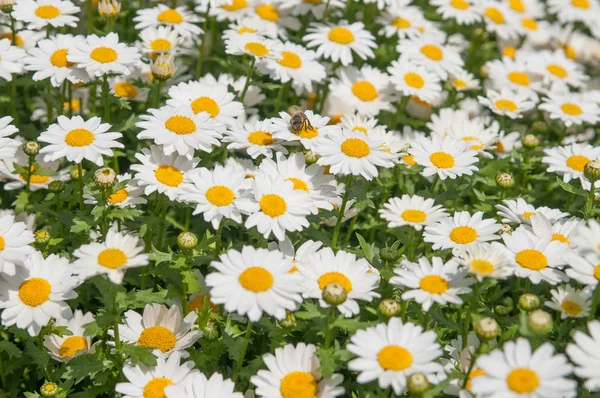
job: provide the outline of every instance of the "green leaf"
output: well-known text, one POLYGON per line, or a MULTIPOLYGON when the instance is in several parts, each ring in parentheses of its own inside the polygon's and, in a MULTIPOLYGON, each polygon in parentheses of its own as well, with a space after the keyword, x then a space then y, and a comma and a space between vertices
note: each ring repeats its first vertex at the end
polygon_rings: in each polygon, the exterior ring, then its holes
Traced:
POLYGON ((63 379, 73 379, 76 384, 88 376, 92 378, 99 372, 106 368, 114 366, 112 362, 107 360, 103 361, 90 354, 83 354, 85 355, 80 355, 69 361, 67 366, 68 370, 62 376, 63 379))
POLYGON ((155 262, 156 266, 157 265, 164 262, 170 262, 173 254, 170 248, 168 248, 168 252, 162 252, 157 249, 153 244, 151 248, 152 252, 148 255, 150 260, 155 262))
POLYGON ((193 270, 187 270, 182 272, 181 273, 182 279, 182 283, 185 283, 187 286, 187 290, 189 294, 193 294, 198 293, 202 290, 198 282, 193 270))
POLYGON ((588 194, 589 193, 581 188, 576 187, 570 184, 564 182, 560 177, 556 177, 556 180, 560 187, 567 192, 580 196, 585 197, 587 197, 588 194))
POLYGON ((158 303, 164 303, 166 299, 167 290, 163 290, 158 292, 154 292, 153 289, 147 289, 145 290, 140 290, 128 292, 126 295, 126 299, 125 304, 127 308, 131 307, 136 308, 144 308, 147 304, 158 303))
POLYGON ((356 233, 356 235, 362 250, 365 258, 370 262, 371 262, 374 256, 374 244, 368 244, 364 238, 358 233, 356 233))
POLYGON ((70 232, 74 233, 87 232, 91 229, 91 227, 86 221, 77 219, 73 219, 74 226, 71 226, 70 232))
POLYGON ((153 354, 153 350, 149 347, 137 346, 130 344, 124 344, 121 349, 124 354, 128 356, 134 365, 138 364, 142 364, 146 366, 155 366, 157 362, 156 356, 153 354))
POLYGON ((8 356, 10 358, 19 358, 22 354, 21 355, 21 350, 14 344, 8 341, 0 341, 0 352, 5 352, 8 356))

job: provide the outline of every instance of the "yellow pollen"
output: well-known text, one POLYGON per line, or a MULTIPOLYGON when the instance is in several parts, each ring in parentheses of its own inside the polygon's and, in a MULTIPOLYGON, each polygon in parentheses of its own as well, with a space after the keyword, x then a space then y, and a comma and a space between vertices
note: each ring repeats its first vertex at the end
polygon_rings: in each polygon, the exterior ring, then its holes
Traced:
POLYGON ((377 359, 380 366, 385 370, 400 371, 408 368, 412 365, 413 361, 413 356, 408 350, 403 347, 395 345, 388 345, 379 351, 377 355, 377 359))
POLYGON ((515 257, 516 261, 521 267, 536 271, 540 271, 548 266, 548 261, 545 255, 541 252, 537 250, 533 249, 528 249, 518 252, 515 257))
POLYGON ((24 281, 20 286, 18 292, 18 296, 23 303, 28 306, 35 307, 40 305, 49 300, 52 287, 48 281, 42 278, 33 277, 24 281))
POLYGON ((59 349, 59 354, 61 358, 68 357, 74 357, 78 350, 88 350, 88 345, 87 340, 82 336, 70 336, 64 340, 59 349))
POLYGON ((593 276, 598 280, 600 280, 600 264, 599 263, 596 267, 595 265, 593 276))
POLYGON ((42 5, 38 7, 37 7, 35 11, 35 15, 41 18, 46 19, 51 19, 55 18, 60 15, 60 11, 57 7, 50 5, 42 5))
POLYGON ((453 85, 457 88, 463 88, 467 86, 467 82, 463 80, 459 79, 455 78, 457 79, 453 79, 453 85))
POLYGON ((469 4, 467 1, 461 0, 451 0, 450 3, 450 4, 453 8, 461 10, 468 9, 470 5, 469 4))
POLYGON ((174 333, 166 327, 160 326, 152 326, 143 330, 138 339, 137 344, 139 346, 149 347, 154 349, 158 349, 164 353, 173 349, 176 344, 176 337, 174 333))
POLYGON ((274 282, 274 278, 270 272, 264 268, 259 266, 248 267, 244 272, 243 271, 240 275, 238 279, 242 287, 247 290, 257 293, 263 292, 269 290, 272 286, 274 282))
POLYGON ((505 19, 501 11, 494 7, 489 7, 485 9, 484 15, 495 23, 498 24, 505 24, 505 19))
POLYGON ((472 136, 466 136, 461 138, 461 140, 468 142, 473 150, 479 150, 483 149, 484 145, 484 143, 479 138, 472 136))
POLYGON ((299 371, 294 371, 289 373, 281 380, 280 391, 282 398, 315 398, 318 392, 318 388, 316 380, 310 373, 299 371))
POLYGON ((505 148, 501 141, 498 141, 496 145, 496 152, 500 153, 504 153, 505 152, 505 148))
POLYGON ((563 79, 567 77, 568 73, 565 68, 562 67, 556 64, 551 64, 546 67, 546 68, 551 74, 555 76, 563 79))
POLYGON ((280 18, 279 12, 277 8, 269 4, 260 4, 255 8, 256 14, 261 18, 273 22, 277 22, 280 18))
POLYGON ((183 22, 183 16, 177 11, 173 9, 168 9, 163 11, 157 16, 157 20, 162 23, 174 24, 178 24, 182 22, 183 22))
POLYGON ((493 272, 494 268, 493 264, 488 261, 480 259, 474 259, 471 264, 472 270, 480 274, 488 274, 493 272))
POLYGON ((536 214, 535 212, 531 212, 527 211, 522 214, 522 216, 526 219, 530 219, 531 217, 532 216, 536 214))
POLYGON ((360 158, 370 155, 370 150, 369 145, 364 141, 358 138, 349 138, 344 141, 341 145, 341 151, 347 156, 356 158, 360 158))
POLYGON ((482 376, 486 374, 482 369, 476 368, 469 373, 469 375, 465 387, 467 390, 471 390, 472 384, 472 379, 476 378, 477 377, 482 376))
POLYGON ((309 191, 308 185, 302 180, 297 178, 291 177, 284 180, 293 182, 294 186, 294 190, 298 190, 309 191))
POLYGON ((318 128, 314 127, 314 126, 311 128, 307 126, 305 126, 296 134, 300 137, 306 139, 310 139, 314 138, 318 136, 319 132, 318 128))
POLYGON ((218 186, 214 186, 208 189, 205 195, 207 200, 212 204, 216 206, 227 206, 231 204, 235 199, 235 195, 233 191, 229 188, 225 186, 220 185, 218 186))
POLYGON ((417 73, 409 72, 404 77, 405 82, 411 87, 419 89, 423 87, 425 83, 424 79, 418 74, 417 73))
POLYGON ((95 139, 95 137, 93 133, 86 129, 74 129, 69 132, 65 137, 65 143, 72 147, 82 147, 90 145, 95 139))
POLYGON ((163 38, 159 38, 154 40, 150 43, 150 45, 151 49, 156 52, 160 52, 169 51, 172 47, 172 43, 168 40, 163 38))
POLYGON ((352 130, 352 132, 360 131, 362 133, 366 135, 368 135, 367 133, 367 129, 363 127, 354 127, 352 130))
POLYGON ((583 112, 580 106, 570 103, 566 103, 560 106, 561 110, 565 113, 572 116, 577 116, 582 114, 583 112))
POLYGON ((518 394, 527 394, 535 391, 538 386, 539 382, 539 378, 535 372, 529 369, 525 368, 514 368, 509 374, 506 379, 509 389, 513 391, 518 394))
POLYGON ((431 154, 429 158, 433 165, 439 168, 447 169, 453 167, 455 163, 454 157, 445 152, 436 152, 431 154))
POLYGON ((235 11, 248 7, 248 3, 247 0, 233 0, 232 4, 224 5, 221 8, 231 12, 235 11))
POLYGON ((282 59, 278 61, 279 64, 283 66, 288 68, 297 69, 301 67, 302 66, 302 62, 299 56, 295 53, 288 51, 283 51, 282 54, 282 59))
POLYGON ((560 241, 560 242, 569 244, 569 239, 563 235, 558 233, 554 233, 553 235, 552 233, 552 240, 555 241, 560 241))
POLYGON ((106 47, 101 46, 96 48, 90 53, 90 57, 96 61, 102 63, 110 63, 116 61, 118 58, 118 54, 114 49, 106 47))
POLYGON ((414 161, 414 157, 411 153, 411 155, 407 155, 402 157, 401 159, 410 166, 415 166, 416 164, 415 159, 414 161))
POLYGON ((126 82, 119 82, 114 85, 114 91, 116 96, 122 98, 135 98, 137 95, 138 90, 137 89, 133 84, 126 82))
POLYGON ((517 50, 515 47, 511 46, 507 46, 502 49, 502 55, 510 58, 513 59, 515 58, 516 50, 517 50))
POLYGON ((351 31, 346 28, 342 27, 333 27, 328 34, 328 37, 330 41, 340 44, 349 44, 355 40, 354 35, 351 31))
POLYGON ((577 8, 588 9, 590 8, 590 4, 589 0, 571 0, 571 5, 577 8))
POLYGON ((249 27, 241 27, 243 28, 239 28, 237 31, 238 34, 250 33, 254 33, 257 31, 253 28, 249 27))
POLYGON ((214 118, 219 115, 220 111, 220 107, 216 101, 209 97, 199 97, 192 101, 191 106, 195 114, 202 112, 208 112, 212 118, 214 118))
POLYGON ((564 300, 561 304, 561 308, 563 309, 564 313, 570 316, 576 316, 580 314, 582 310, 581 306, 578 304, 572 301, 568 300, 564 300))
POLYGON ((532 31, 536 31, 538 26, 537 22, 535 19, 525 18, 521 20, 521 23, 524 28, 529 30, 532 31))
POLYGON ((50 58, 50 61, 53 66, 60 67, 69 67, 73 66, 73 63, 67 61, 67 56, 68 50, 66 49, 60 49, 55 51, 54 51, 50 58))
POLYGON ((177 187, 182 183, 183 179, 183 175, 181 171, 175 167, 170 165, 160 165, 155 171, 155 176, 158 181, 163 184, 172 187, 177 187))
POLYGON ((367 102, 375 100, 377 98, 378 94, 377 90, 374 85, 367 81, 361 80, 363 81, 358 81, 353 84, 352 89, 352 93, 361 100, 367 102))
POLYGON ((411 24, 409 20, 403 18, 397 17, 399 18, 394 18, 392 21, 392 25, 398 29, 405 29, 411 27, 411 24))
POLYGON ((427 217, 425 212, 424 212, 420 210, 408 209, 410 210, 404 210, 401 215, 401 218, 405 221, 411 223, 421 223, 425 221, 427 217))
POLYGON ((259 204, 262 212, 269 216, 273 218, 283 215, 286 211, 287 207, 285 200, 280 196, 276 194, 266 194, 260 199, 259 204))
POLYGON ((127 263, 127 257, 125 253, 120 249, 108 248, 99 253, 97 258, 98 264, 106 268, 113 269, 117 269, 121 267, 127 263))
POLYGON ((413 95, 413 96, 410 97, 410 100, 418 105, 430 108, 432 107, 430 103, 427 102, 422 100, 418 97, 413 95))
POLYGON ((439 61, 443 59, 443 53, 441 49, 435 45, 427 44, 422 47, 420 51, 424 55, 428 58, 434 61, 439 61))
POLYGON ((474 242, 478 236, 478 232, 473 228, 469 226, 460 226, 453 228, 449 236, 452 241, 459 244, 468 244, 474 242))
POLYGON ((352 283, 344 274, 334 271, 330 272, 324 274, 319 277, 318 282, 319 287, 322 291, 329 283, 336 283, 340 285, 345 289, 347 293, 351 292, 353 287, 352 283))
POLYGON ((525 7, 521 0, 510 0, 508 1, 510 8, 520 13, 526 12, 525 11, 525 7))
POLYGON ((422 278, 419 283, 420 289, 425 291, 431 294, 442 294, 448 290, 449 285, 446 279, 442 277, 435 275, 429 275, 422 278))
MULTIPOLYGON (((49 181, 50 177, 49 176, 33 174, 30 177, 30 183, 33 184, 43 184, 49 181)), ((20 178, 24 181, 26 181, 26 177, 19 175, 20 178)))
POLYGON ((274 144, 275 140, 272 135, 273 134, 263 131, 257 131, 250 133, 248 136, 248 141, 253 144, 255 145, 264 146, 274 144))
POLYGON ((268 54, 269 53, 269 49, 263 44, 255 42, 249 42, 244 45, 245 50, 256 56, 264 56, 268 54))
POLYGON ((495 105, 498 109, 502 111, 505 110, 512 112, 516 111, 518 108, 517 104, 510 100, 505 99, 502 99, 495 101, 495 105))
POLYGON ((513 83, 518 85, 525 86, 529 86, 530 84, 530 79, 528 75, 526 73, 517 71, 514 71, 507 74, 508 79, 513 83))
POLYGON ((168 118, 165 123, 165 127, 170 131, 178 135, 186 135, 191 134, 195 132, 197 127, 194 121, 188 117, 184 116, 176 115, 168 118))
POLYGON ((126 188, 123 188, 119 190, 110 195, 107 199, 108 204, 117 204, 122 202, 126 200, 129 196, 128 192, 126 188))
POLYGON ((165 395, 164 389, 169 385, 174 384, 170 379, 162 377, 158 377, 151 380, 144 386, 143 393, 143 398, 166 398, 166 393, 165 395))

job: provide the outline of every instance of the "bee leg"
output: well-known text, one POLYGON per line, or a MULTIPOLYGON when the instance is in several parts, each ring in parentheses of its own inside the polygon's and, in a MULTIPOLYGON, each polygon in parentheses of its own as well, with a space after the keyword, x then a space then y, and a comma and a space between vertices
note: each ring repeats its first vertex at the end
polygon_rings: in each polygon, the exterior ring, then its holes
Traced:
POLYGON ((305 122, 305 123, 310 130, 314 130, 314 128, 311 123, 307 118, 305 122))

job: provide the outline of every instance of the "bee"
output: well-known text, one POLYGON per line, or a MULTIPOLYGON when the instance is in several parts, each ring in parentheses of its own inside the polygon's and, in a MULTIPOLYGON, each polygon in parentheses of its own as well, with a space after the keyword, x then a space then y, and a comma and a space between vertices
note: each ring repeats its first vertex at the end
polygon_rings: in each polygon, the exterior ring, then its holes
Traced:
POLYGON ((305 114, 306 108, 305 106, 298 106, 294 105, 289 107, 288 112, 291 116, 290 123, 291 127, 295 134, 299 134, 302 130, 308 129, 312 130, 315 128, 311 124, 308 118, 305 114))

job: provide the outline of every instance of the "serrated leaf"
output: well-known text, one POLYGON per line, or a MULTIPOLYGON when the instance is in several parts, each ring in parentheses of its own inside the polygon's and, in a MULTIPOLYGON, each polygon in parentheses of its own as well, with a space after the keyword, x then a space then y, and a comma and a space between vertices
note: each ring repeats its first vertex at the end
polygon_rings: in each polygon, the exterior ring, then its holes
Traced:
POLYGON ((125 305, 128 309, 129 307, 138 308, 144 308, 147 304, 160 303, 164 303, 166 299, 167 290, 163 290, 158 292, 154 292, 153 289, 147 289, 145 290, 138 290, 129 292, 126 294, 126 298, 125 305))
POLYGON ((168 252, 162 252, 160 251, 152 244, 151 250, 153 251, 149 254, 149 258, 152 262, 153 260, 157 265, 164 262, 170 262, 173 254, 170 248, 168 248, 168 252))
POLYGON ((155 366, 157 362, 156 356, 153 354, 153 350, 149 347, 137 346, 130 344, 125 344, 121 347, 121 351, 126 355, 127 355, 134 365, 138 364, 142 364, 146 366, 155 366))
POLYGON ((17 358, 21 357, 22 354, 20 349, 14 344, 8 341, 0 341, 0 352, 5 352, 8 356, 10 358, 17 358))
POLYGON ((107 360, 103 361, 90 354, 84 354, 76 357, 69 361, 67 367, 68 370, 62 376, 63 379, 73 379, 75 384, 79 383, 82 380, 87 377, 92 377, 97 373, 106 368, 113 366, 112 362, 107 360))
POLYGON ((589 193, 581 188, 576 187, 570 184, 564 182, 560 177, 556 177, 556 180, 560 187, 567 192, 580 196, 585 197, 587 197, 589 193))

